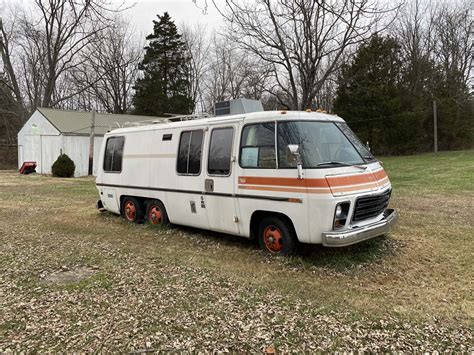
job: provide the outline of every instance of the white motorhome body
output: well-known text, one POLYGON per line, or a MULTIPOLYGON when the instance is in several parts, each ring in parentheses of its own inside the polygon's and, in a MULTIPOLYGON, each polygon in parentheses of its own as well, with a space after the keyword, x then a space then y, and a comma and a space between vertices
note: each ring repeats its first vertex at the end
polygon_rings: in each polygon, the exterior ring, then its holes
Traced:
POLYGON ((322 244, 328 246, 344 246, 387 233, 397 217, 396 211, 387 209, 391 191, 391 184, 382 167, 360 143, 340 117, 317 112, 274 111, 189 120, 116 129, 106 134, 102 147, 96 184, 100 195, 99 206, 133 221, 150 219, 155 222, 156 213, 175 224, 185 225, 248 237, 257 237, 268 251, 278 253, 293 250, 292 238, 303 243, 322 244), (289 250, 283 247, 286 240, 289 250))

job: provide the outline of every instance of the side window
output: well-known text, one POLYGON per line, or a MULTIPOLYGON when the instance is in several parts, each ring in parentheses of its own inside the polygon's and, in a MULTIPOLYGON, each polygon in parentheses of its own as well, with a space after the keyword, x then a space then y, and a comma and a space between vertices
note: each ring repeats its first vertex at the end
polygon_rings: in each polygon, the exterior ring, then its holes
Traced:
POLYGON ((104 163, 103 168, 105 172, 121 172, 122 168, 123 151, 124 143, 124 137, 111 137, 107 139, 104 159, 104 163))
POLYGON ((268 123, 254 124, 245 126, 242 132, 241 146, 240 151, 240 164, 242 168, 269 168, 276 169, 275 144, 275 123, 270 122, 268 123))
POLYGON ((179 145, 177 161, 177 173, 182 174, 195 175, 199 175, 200 171, 202 150, 203 130, 196 130, 194 131, 185 131, 181 133, 180 141, 179 145))
POLYGON ((208 173, 214 175, 230 175, 230 170, 232 149, 233 137, 233 128, 217 128, 212 130, 210 142, 208 164, 208 173))

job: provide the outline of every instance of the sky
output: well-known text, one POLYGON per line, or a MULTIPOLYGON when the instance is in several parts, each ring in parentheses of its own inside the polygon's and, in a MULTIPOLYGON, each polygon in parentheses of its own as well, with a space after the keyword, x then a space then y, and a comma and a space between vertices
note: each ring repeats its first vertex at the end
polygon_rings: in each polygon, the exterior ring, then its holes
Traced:
MULTIPOLYGON (((208 4, 207 13, 202 13, 206 0, 108 0, 114 5, 119 5, 124 1, 124 8, 131 7, 121 13, 139 32, 143 32, 146 35, 151 33, 153 27, 152 20, 157 19, 156 14, 163 14, 166 10, 178 26, 183 23, 199 23, 206 24, 209 30, 220 27, 223 23, 222 19, 218 11, 212 3, 212 0, 207 0, 208 4)), ((33 7, 34 0, 0 0, 0 17, 7 16, 6 8, 10 5, 18 5, 25 9, 33 7)), ((216 5, 224 7, 225 0, 215 0, 216 5)))
MULTIPOLYGON (((218 28, 223 22, 219 13, 210 0, 206 14, 203 14, 204 0, 197 0, 197 5, 191 0, 126 0, 125 6, 135 4, 133 7, 123 12, 124 17, 128 19, 133 26, 147 34, 152 31, 152 20, 157 19, 156 14, 163 14, 166 10, 177 25, 184 23, 200 23, 207 24, 209 29, 218 28)), ((223 0, 215 2, 218 4, 224 2, 223 0)))

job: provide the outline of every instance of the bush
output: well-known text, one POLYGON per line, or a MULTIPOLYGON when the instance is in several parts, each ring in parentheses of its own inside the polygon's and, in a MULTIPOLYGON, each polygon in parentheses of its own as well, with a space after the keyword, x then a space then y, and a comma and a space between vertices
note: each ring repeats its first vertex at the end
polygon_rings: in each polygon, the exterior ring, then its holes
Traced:
POLYGON ((53 176, 60 177, 72 177, 74 174, 75 169, 75 165, 73 161, 65 154, 61 154, 57 159, 52 166, 52 170, 53 176))

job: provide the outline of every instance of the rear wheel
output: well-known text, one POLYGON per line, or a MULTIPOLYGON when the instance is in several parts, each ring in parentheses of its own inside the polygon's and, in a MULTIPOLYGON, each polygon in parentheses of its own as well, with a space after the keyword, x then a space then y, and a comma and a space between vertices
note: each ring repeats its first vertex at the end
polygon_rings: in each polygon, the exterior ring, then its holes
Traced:
POLYGON ((158 226, 166 226, 169 224, 169 220, 167 215, 166 210, 162 202, 157 200, 153 200, 148 203, 147 208, 147 219, 150 224, 158 226))
POLYGON ((122 208, 122 214, 125 219, 130 222, 133 222, 138 223, 142 221, 144 213, 143 212, 143 208, 141 204, 136 198, 132 197, 127 197, 123 199, 122 208))
POLYGON ((260 248, 265 251, 271 254, 290 255, 296 253, 298 245, 297 239, 292 227, 288 222, 276 217, 270 216, 262 219, 259 228, 258 237, 260 248))

